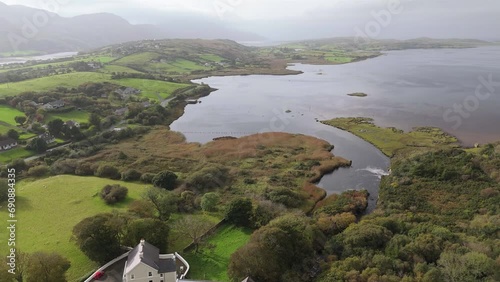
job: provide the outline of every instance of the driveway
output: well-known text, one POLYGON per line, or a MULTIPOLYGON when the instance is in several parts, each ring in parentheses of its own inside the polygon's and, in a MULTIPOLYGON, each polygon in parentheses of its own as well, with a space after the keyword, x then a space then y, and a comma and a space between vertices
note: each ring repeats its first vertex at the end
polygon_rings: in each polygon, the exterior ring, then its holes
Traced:
POLYGON ((115 263, 104 270, 104 276, 100 279, 94 281, 118 282, 120 282, 123 280, 122 278, 125 265, 126 261, 127 261, 127 257, 126 257, 121 260, 115 263))

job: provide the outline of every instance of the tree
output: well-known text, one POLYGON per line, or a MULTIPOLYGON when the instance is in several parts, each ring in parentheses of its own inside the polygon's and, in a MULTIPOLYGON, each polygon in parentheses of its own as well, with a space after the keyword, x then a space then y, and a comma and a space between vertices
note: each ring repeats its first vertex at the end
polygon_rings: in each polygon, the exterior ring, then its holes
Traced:
POLYGON ((18 140, 20 136, 18 132, 16 130, 12 129, 11 129, 7 132, 7 136, 10 138, 15 139, 13 140, 18 140))
POLYGON ((154 217, 155 210, 154 207, 151 202, 144 200, 134 200, 129 206, 128 211, 142 218, 150 218, 154 217))
POLYGON ((134 169, 129 169, 129 170, 122 172, 121 177, 122 180, 125 181, 139 181, 142 175, 140 172, 134 169))
POLYGON ((169 190, 173 190, 174 189, 176 184, 177 176, 176 174, 170 171, 162 171, 155 176, 152 181, 153 185, 157 187, 169 190))
POLYGON ((43 282, 66 281, 65 273, 70 267, 70 261, 67 259, 56 253, 49 253, 37 252, 29 255, 29 262, 26 267, 27 277, 27 282, 43 282))
POLYGON ((101 191, 100 197, 107 203, 105 204, 111 205, 122 201, 127 198, 128 190, 127 188, 117 184, 113 185, 106 185, 101 191))
POLYGON ((116 224, 112 224, 113 214, 99 214, 95 216, 86 218, 79 222, 73 229, 73 239, 77 244, 83 253, 84 253, 92 260, 101 264, 105 263, 120 255, 121 252, 119 236, 123 227, 116 224))
POLYGON ((315 267, 314 258, 315 253, 313 246, 315 240, 314 233, 314 227, 310 225, 308 218, 302 216, 292 215, 287 215, 275 219, 265 226, 259 229, 253 233, 248 244, 237 250, 231 257, 228 272, 231 278, 236 281, 240 281, 244 278, 251 275, 256 281, 309 281, 310 277, 301 277, 304 276, 309 276, 309 269, 315 267), (289 277, 295 277, 293 280, 289 277))
POLYGON ((220 195, 217 193, 213 192, 209 192, 209 193, 204 194, 202 198, 201 199, 201 207, 203 210, 204 211, 212 212, 217 210, 217 206, 220 200, 220 195))
POLYGON ((133 246, 139 243, 141 239, 145 239, 144 240, 160 249, 161 253, 167 251, 168 243, 169 227, 165 222, 155 219, 148 218, 146 219, 137 219, 132 221, 127 225, 123 241, 124 245, 133 246))
POLYGON ((60 119, 56 119, 51 121, 47 124, 49 132, 53 135, 56 136, 60 136, 64 126, 64 122, 60 119))
POLYGON ((98 129, 102 128, 101 127, 101 118, 95 113, 91 113, 89 117, 89 123, 94 126, 98 129))
POLYGON ((152 204, 157 214, 159 220, 166 221, 170 218, 171 213, 177 211, 178 207, 178 202, 179 200, 177 196, 171 192, 160 188, 153 187, 148 189, 144 195, 143 198, 152 204))
POLYGON ((121 175, 116 167, 110 165, 106 165, 104 164, 99 166, 96 172, 96 176, 101 177, 113 179, 120 179, 121 175))
POLYGON ((43 139, 39 138, 33 138, 28 144, 26 148, 39 154, 42 153, 46 152, 47 148, 48 148, 47 144, 43 139))
POLYGON ((178 235, 183 237, 187 237, 191 239, 195 247, 196 254, 199 250, 199 246, 202 240, 203 235, 208 231, 209 231, 213 224, 201 218, 190 215, 187 215, 175 222, 174 230, 178 235))
POLYGON ((241 198, 232 201, 226 211, 225 218, 229 223, 234 224, 238 226, 249 226, 253 208, 252 203, 250 199, 241 199, 241 198))
POLYGON ((17 123, 22 126, 26 121, 27 120, 26 116, 17 116, 14 118, 16 122, 17 123))
POLYGON ((470 282, 477 281, 496 281, 495 276, 500 274, 500 272, 496 266, 495 261, 484 254, 476 252, 470 252, 463 255, 458 253, 446 251, 442 253, 437 265, 441 266, 443 273, 447 281, 455 282, 456 281, 470 282))

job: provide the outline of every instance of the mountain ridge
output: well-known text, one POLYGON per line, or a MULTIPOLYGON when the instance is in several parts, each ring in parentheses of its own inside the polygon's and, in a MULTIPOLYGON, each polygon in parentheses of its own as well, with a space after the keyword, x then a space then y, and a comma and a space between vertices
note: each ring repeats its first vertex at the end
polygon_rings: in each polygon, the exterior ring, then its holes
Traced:
POLYGON ((259 40, 263 38, 253 33, 237 31, 216 23, 207 24, 202 21, 193 26, 183 29, 178 27, 183 25, 170 25, 132 24, 121 16, 111 13, 99 13, 78 15, 73 17, 63 17, 59 15, 45 10, 18 5, 10 5, 0 2, 0 54, 19 51, 34 51, 38 53, 52 53, 70 51, 84 51, 121 43, 140 40, 191 37, 208 39, 223 38, 235 40, 259 40), (210 32, 206 33, 202 27, 210 26, 210 32), (37 20, 43 24, 36 25, 37 20))

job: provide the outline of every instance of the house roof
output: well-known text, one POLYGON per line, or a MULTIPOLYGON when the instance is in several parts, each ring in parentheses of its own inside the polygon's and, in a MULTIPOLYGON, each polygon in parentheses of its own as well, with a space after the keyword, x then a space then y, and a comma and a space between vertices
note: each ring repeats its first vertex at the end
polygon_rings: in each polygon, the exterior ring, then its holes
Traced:
POLYGON ((71 127, 76 125, 78 123, 76 122, 71 120, 67 120, 65 124, 71 127))
POLYGON ((129 253, 126 265, 125 273, 128 273, 141 263, 143 263, 149 266, 158 271, 158 273, 176 272, 176 265, 174 259, 160 259, 160 253, 158 248, 148 243, 141 239, 141 242, 129 253))
POLYGON ((9 138, 1 140, 0 141, 0 146, 5 146, 10 145, 16 143, 17 143, 17 141, 13 139, 9 138))

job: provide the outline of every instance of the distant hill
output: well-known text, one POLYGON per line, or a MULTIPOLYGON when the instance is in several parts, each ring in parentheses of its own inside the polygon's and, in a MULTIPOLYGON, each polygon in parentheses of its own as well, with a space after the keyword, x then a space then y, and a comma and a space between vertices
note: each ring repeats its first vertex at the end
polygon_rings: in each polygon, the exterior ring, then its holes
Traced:
POLYGON ((87 50, 109 45, 138 40, 170 38, 174 37, 211 38, 224 38, 238 40, 258 40, 263 39, 255 34, 241 32, 223 27, 216 24, 210 25, 209 31, 201 28, 205 23, 199 21, 196 26, 190 26, 184 35, 182 25, 134 25, 122 18, 113 14, 105 13, 84 15, 68 18, 46 11, 19 5, 6 5, 0 1, 0 53, 4 53, 16 51, 38 51, 42 53, 50 53, 68 51, 78 51, 87 50), (50 20, 39 28, 32 24, 33 15, 43 15, 50 20))
POLYGON ((473 39, 445 39, 419 38, 406 40, 384 39, 371 39, 348 37, 340 37, 336 38, 330 38, 314 40, 298 41, 285 44, 285 46, 304 47, 320 49, 323 48, 330 48, 334 47, 346 51, 360 51, 358 50, 375 51, 401 50, 410 49, 422 49, 445 48, 470 48, 494 44, 490 42, 473 39))

